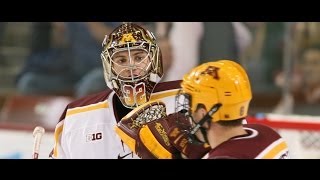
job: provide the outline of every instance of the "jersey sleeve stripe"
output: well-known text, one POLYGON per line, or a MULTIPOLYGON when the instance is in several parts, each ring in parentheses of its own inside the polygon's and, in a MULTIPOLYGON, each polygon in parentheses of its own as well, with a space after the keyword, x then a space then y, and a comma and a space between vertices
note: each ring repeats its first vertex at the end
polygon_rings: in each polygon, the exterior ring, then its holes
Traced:
POLYGON ((53 157, 57 157, 58 155, 58 149, 57 144, 58 146, 57 142, 59 142, 59 138, 61 135, 63 128, 63 122, 65 121, 60 121, 57 125, 54 135, 54 142, 55 142, 54 146, 53 157))
POLYGON ((257 156, 257 158, 268 159, 272 159, 280 155, 278 154, 282 152, 287 149, 287 144, 282 140, 284 139, 279 139, 279 140, 275 142, 268 147, 261 153, 259 154, 261 155, 257 156))
POLYGON ((109 106, 107 102, 104 102, 100 103, 92 105, 81 107, 71 109, 67 111, 66 116, 66 117, 69 116, 80 113, 90 111, 99 109, 104 108, 108 108, 109 106))

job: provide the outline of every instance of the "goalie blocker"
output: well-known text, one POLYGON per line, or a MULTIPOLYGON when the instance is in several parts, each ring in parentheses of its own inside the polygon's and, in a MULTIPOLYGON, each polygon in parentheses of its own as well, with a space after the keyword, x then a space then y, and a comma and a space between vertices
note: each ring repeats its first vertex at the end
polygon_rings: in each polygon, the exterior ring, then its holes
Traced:
POLYGON ((130 149, 142 159, 179 159, 183 157, 185 158, 196 159, 202 158, 210 149, 209 145, 205 143, 190 143, 188 133, 191 125, 184 115, 179 112, 168 115, 166 115, 166 108, 164 103, 160 101, 151 101, 141 106, 137 107, 128 114, 119 122, 115 128, 116 132, 125 144, 127 144, 130 149), (181 120, 182 117, 186 120, 181 120), (186 122, 183 124, 180 122, 186 122))

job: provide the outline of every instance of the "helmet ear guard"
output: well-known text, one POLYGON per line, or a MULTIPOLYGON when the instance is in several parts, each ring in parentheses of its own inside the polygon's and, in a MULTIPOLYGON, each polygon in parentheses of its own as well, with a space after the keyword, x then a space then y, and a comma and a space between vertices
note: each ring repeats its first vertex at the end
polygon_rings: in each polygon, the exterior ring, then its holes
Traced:
POLYGON ((155 83, 159 83, 161 79, 158 75, 154 73, 150 73, 150 79, 149 80, 155 83))

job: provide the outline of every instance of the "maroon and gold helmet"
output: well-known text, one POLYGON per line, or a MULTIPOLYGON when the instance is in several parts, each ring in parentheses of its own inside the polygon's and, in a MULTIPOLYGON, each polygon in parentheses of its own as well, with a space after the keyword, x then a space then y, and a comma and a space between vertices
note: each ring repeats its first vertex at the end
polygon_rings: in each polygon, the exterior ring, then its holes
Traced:
POLYGON ((131 23, 124 23, 115 29, 111 34, 106 36, 102 44, 103 48, 101 55, 104 71, 105 80, 109 88, 113 89, 125 107, 134 108, 148 101, 155 86, 159 82, 163 76, 163 69, 161 52, 156 42, 156 38, 152 33, 138 25, 131 23))

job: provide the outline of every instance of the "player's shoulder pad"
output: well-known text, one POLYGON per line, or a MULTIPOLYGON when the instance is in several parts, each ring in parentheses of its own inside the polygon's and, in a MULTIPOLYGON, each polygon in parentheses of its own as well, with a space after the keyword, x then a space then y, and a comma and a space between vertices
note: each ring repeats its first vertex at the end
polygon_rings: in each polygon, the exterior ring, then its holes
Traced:
POLYGON ((86 96, 76 100, 68 104, 68 109, 78 107, 86 106, 92 104, 94 104, 105 101, 113 91, 111 89, 107 89, 103 91, 101 91, 101 92, 86 96))
POLYGON ((106 89, 106 90, 95 94, 89 95, 79 99, 73 101, 67 105, 64 111, 61 115, 59 119, 59 122, 65 119, 68 109, 79 107, 87 106, 88 105, 97 103, 105 101, 113 91, 109 89, 106 89))

